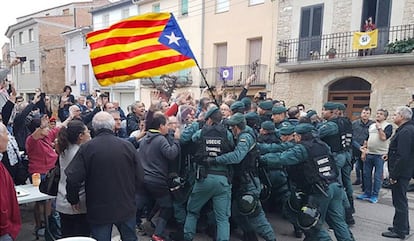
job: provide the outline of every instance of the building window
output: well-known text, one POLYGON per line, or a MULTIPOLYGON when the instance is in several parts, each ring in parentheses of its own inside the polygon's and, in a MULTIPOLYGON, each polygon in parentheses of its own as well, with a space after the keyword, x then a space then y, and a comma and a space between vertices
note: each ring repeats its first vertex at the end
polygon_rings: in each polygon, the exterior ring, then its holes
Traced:
POLYGON ((249 0, 249 6, 254 5, 260 4, 264 3, 264 0, 249 0))
POLYGON ((35 72, 35 60, 31 60, 29 61, 30 65, 30 72, 35 72))
POLYGON ((216 13, 219 13, 229 11, 229 0, 216 0, 216 13))
POLYGON ((122 8, 121 17, 123 19, 130 17, 130 15, 129 8, 124 8, 123 10, 122 8))
POLYGON ((181 0, 181 15, 188 15, 188 0, 181 0))
POLYGON ((23 32, 19 32, 19 44, 23 44, 23 32))
POLYGON ((257 39, 252 39, 248 40, 249 44, 249 62, 248 64, 256 63, 259 64, 261 59, 262 45, 262 38, 255 38, 257 39))
POLYGON ((158 12, 156 13, 160 12, 160 3, 156 3, 152 5, 152 12, 158 12))
POLYGON ((109 14, 104 14, 102 17, 102 26, 105 28, 109 26, 109 14))
POLYGON ((227 65, 227 43, 220 43, 215 45, 216 53, 216 66, 219 67, 223 67, 227 65))
POLYGON ((11 48, 15 48, 16 44, 16 39, 15 35, 13 35, 11 41, 11 48))
POLYGON ((63 9, 62 12, 63 15, 69 15, 70 11, 69 9, 63 9))
POLYGON ((70 83, 68 84, 72 85, 76 85, 76 66, 71 66, 70 69, 70 80, 69 78, 70 83))
POLYGON ((89 83, 89 78, 90 80, 89 73, 89 65, 82 65, 82 82, 86 83, 88 87, 89 83))
POLYGON ((29 42, 33 42, 34 40, 34 30, 33 29, 29 29, 28 34, 29 32, 29 42))
POLYGON ((83 46, 83 48, 87 48, 88 44, 86 40, 86 36, 84 33, 82 36, 83 46))

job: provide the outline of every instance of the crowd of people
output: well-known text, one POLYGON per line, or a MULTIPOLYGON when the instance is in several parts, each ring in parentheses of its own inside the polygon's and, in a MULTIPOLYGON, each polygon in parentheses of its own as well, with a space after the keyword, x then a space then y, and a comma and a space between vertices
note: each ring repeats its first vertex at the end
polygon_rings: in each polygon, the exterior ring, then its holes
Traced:
POLYGON ((2 93, 6 100, 2 108, 0 130, 0 144, 2 155, 0 167, 1 211, 0 236, 0 241, 16 239, 21 223, 15 194, 10 186, 27 183, 33 173, 40 173, 42 179, 57 161, 61 171, 56 200, 51 203, 38 203, 35 207, 36 230, 42 226, 42 216, 38 213, 56 211, 60 214, 62 237, 90 236, 99 241, 110 241, 113 224, 118 228, 122 241, 137 241, 137 232, 148 234, 152 241, 175 240, 193 240, 197 232, 205 232, 215 241, 229 241, 231 232, 241 232, 243 241, 265 240, 276 241, 277 234, 265 215, 271 212, 279 212, 292 225, 292 236, 319 241, 332 240, 326 227, 332 228, 337 241, 355 240, 349 226, 355 224, 354 215, 353 185, 361 184, 364 192, 356 198, 377 204, 383 179, 383 162, 388 161, 389 178, 395 209, 393 224, 382 236, 393 238, 403 238, 409 234, 407 189, 414 172, 414 125, 412 121, 412 110, 406 106, 398 107, 393 117, 396 130, 387 122, 388 110, 378 109, 374 120, 370 120, 371 108, 363 107, 360 119, 353 122, 344 114, 347 107, 343 103, 325 102, 320 114, 313 110, 306 111, 303 104, 287 107, 284 102, 258 94, 251 98, 246 95, 250 84, 255 78, 252 74, 238 96, 218 91, 214 94, 207 88, 198 100, 190 93, 184 92, 171 99, 163 99, 157 91, 152 92, 148 109, 142 101, 133 102, 125 113, 116 101, 110 101, 106 94, 74 97, 69 86, 65 87, 59 102, 57 118, 53 116, 47 97, 38 90, 29 102, 18 98, 15 90, 2 93), (350 177, 356 162, 357 179, 353 184, 350 177), (25 168, 23 156, 27 156, 27 174, 20 172, 25 168))

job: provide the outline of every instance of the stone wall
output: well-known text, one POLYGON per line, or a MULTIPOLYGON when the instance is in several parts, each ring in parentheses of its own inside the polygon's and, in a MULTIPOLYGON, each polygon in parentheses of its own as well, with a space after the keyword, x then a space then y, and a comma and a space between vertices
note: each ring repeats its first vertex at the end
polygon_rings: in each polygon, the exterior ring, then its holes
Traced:
POLYGON ((334 0, 333 9, 334 14, 332 31, 333 33, 350 31, 351 26, 352 12, 352 0, 334 0))
POLYGON ((392 112, 396 106, 407 104, 413 93, 414 95, 414 66, 409 65, 405 66, 393 66, 381 67, 327 70, 308 71, 292 73, 277 73, 276 80, 272 87, 272 97, 276 99, 280 99, 284 100, 288 106, 295 105, 302 102, 308 109, 312 108, 316 110, 321 110, 323 103, 327 101, 329 85, 340 79, 353 76, 359 77, 368 81, 371 85, 371 90, 370 105, 373 109, 382 108, 386 108, 392 112))
POLYGON ((405 3, 403 17, 403 24, 414 24, 414 0, 405 0, 405 3))

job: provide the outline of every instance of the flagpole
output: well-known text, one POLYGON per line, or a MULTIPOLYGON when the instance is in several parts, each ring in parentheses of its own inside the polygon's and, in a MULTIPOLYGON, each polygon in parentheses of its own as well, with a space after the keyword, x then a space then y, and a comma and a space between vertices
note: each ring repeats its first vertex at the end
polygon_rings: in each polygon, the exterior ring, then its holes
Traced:
POLYGON ((197 61, 196 60, 196 64, 201 74, 202 78, 204 81, 214 101, 214 102, 217 106, 218 108, 219 106, 219 105, 211 88, 207 81, 205 76, 199 65, 197 61))

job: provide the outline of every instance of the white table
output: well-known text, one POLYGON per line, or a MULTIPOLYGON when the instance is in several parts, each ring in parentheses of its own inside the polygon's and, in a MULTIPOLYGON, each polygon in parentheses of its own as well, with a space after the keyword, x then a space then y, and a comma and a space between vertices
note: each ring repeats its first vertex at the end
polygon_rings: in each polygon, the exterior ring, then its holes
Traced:
POLYGON ((39 187, 35 186, 31 184, 25 184, 27 185, 23 185, 15 186, 18 202, 19 204, 23 204, 33 202, 47 200, 56 198, 54 196, 50 196, 46 194, 44 194, 39 191, 39 187))

